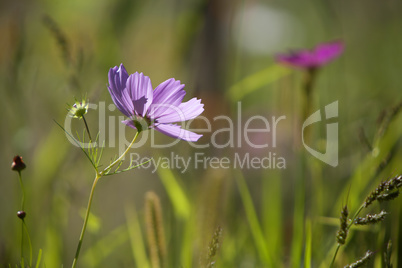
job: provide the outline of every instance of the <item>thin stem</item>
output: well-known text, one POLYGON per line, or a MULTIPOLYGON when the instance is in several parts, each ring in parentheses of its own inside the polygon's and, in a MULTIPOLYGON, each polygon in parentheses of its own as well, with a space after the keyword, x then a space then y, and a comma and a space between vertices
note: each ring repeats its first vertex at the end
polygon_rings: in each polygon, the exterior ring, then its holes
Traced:
MULTIPOLYGON (((362 209, 366 207, 364 205, 363 203, 354 215, 352 219, 351 217, 351 221, 347 227, 346 230, 349 230, 353 224, 354 222, 354 221, 362 210, 362 209)), ((342 245, 338 243, 338 245, 334 254, 332 261, 330 265, 330 268, 334 266, 333 265, 335 261, 337 254, 341 246, 342 245)))
POLYGON ((102 176, 106 174, 109 170, 122 160, 127 153, 130 149, 131 147, 134 143, 140 132, 141 131, 137 131, 137 132, 134 137, 132 141, 129 145, 124 153, 123 152, 121 156, 108 166, 101 172, 100 171, 100 176, 102 176))
POLYGON ((28 267, 32 267, 32 256, 33 258, 32 249, 32 245, 28 229, 24 219, 22 220, 23 224, 24 228, 25 226, 25 232, 26 230, 29 245, 30 251, 30 266, 28 267))
POLYGON ((364 204, 363 203, 354 215, 353 218, 352 218, 350 223, 349 224, 347 229, 351 229, 349 228, 353 225, 354 221, 360 213, 361 212, 363 208, 365 208, 364 204))
POLYGON ((337 254, 340 248, 341 244, 338 243, 338 245, 335 252, 332 260, 330 266, 330 268, 334 266, 333 265, 335 261, 337 254))
MULTIPOLYGON (((25 192, 22 179, 21 171, 18 171, 18 173, 20 185, 22 192, 21 209, 22 212, 24 210, 25 196, 25 192)), ((23 262, 23 256, 24 232, 24 220, 22 220, 21 231, 21 243, 20 247, 21 251, 21 259, 23 262)))
POLYGON ((72 268, 76 267, 76 264, 78 259, 82 244, 85 233, 86 228, 90 212, 91 204, 92 206, 92 201, 94 193, 95 187, 100 177, 101 176, 97 174, 94 180, 91 190, 88 203, 85 217, 82 229, 80 236, 79 241, 76 252, 74 260, 72 266, 72 268))
MULTIPOLYGON (((303 117, 303 121, 305 121, 310 115, 312 110, 313 104, 313 89, 318 69, 316 68, 311 68, 306 71, 304 79, 302 89, 303 87, 304 98, 303 117)), ((306 127, 304 137, 305 135, 305 141, 309 142, 310 138, 310 129, 306 127)))
POLYGON ((20 247, 21 255, 21 260, 23 263, 23 257, 24 259, 23 254, 23 244, 24 238, 23 240, 24 236, 24 224, 22 220, 21 227, 21 243, 20 247))
POLYGON ((21 208, 22 212, 24 210, 25 196, 25 192, 22 180, 21 172, 19 170, 18 172, 19 176, 19 180, 22 192, 22 197, 21 208))
POLYGON ((114 166, 123 159, 123 158, 127 153, 131 147, 134 143, 140 131, 138 131, 134 137, 132 141, 127 148, 119 158, 112 163, 101 172, 96 174, 90 193, 89 199, 88 203, 85 217, 78 244, 74 260, 73 261, 72 268, 75 268, 77 263, 84 237, 87 225, 91 207, 95 188, 98 181, 104 174, 114 166))
POLYGON ((84 116, 83 114, 82 116, 86 129, 87 132, 90 140, 91 143, 92 141, 92 140, 89 129, 88 125, 84 116))

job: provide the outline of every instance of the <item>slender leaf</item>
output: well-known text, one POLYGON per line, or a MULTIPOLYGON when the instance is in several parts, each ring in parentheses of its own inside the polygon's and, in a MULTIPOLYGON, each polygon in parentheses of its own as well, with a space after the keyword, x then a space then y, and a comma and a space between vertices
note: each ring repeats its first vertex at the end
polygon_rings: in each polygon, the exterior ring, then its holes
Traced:
POLYGON ((273 82, 278 80, 283 77, 288 75, 292 71, 288 68, 284 67, 280 65, 272 65, 260 71, 250 75, 244 78, 230 87, 229 91, 229 95, 232 101, 237 101, 242 99, 248 94, 250 94, 259 89, 273 82))
POLYGON ((41 260, 42 254, 42 249, 40 249, 38 255, 36 264, 35 268, 39 268, 41 260))
POLYGON ((251 196, 243 176, 240 172, 236 172, 236 180, 243 204, 246 212, 246 216, 248 221, 250 225, 250 229, 255 242, 256 248, 260 257, 262 261, 270 267, 273 261, 268 251, 268 247, 263 234, 262 229, 255 210, 251 196))
POLYGON ((306 235, 305 244, 304 265, 305 268, 311 268, 311 264, 312 248, 312 224, 310 219, 308 219, 306 220, 305 229, 305 237, 306 235))
POLYGON ((163 184, 172 203, 174 208, 174 210, 177 216, 183 219, 187 219, 190 217, 191 209, 191 205, 183 189, 179 184, 176 178, 173 173, 170 169, 158 168, 157 172, 163 184))
POLYGON ((127 206, 125 210, 126 214, 128 234, 129 234, 129 239, 131 246, 132 250, 132 254, 137 267, 141 267, 146 268, 150 267, 148 259, 145 248, 146 248, 145 242, 142 236, 140 225, 135 207, 133 206, 127 206))

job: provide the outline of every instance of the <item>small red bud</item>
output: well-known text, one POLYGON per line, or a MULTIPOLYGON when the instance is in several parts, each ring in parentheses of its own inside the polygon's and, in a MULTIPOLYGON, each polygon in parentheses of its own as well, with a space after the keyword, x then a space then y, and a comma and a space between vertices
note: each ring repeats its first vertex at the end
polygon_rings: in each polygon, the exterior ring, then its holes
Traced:
POLYGON ((26 166, 22 159, 23 158, 17 155, 13 158, 13 162, 11 166, 11 168, 12 170, 20 172, 21 171, 26 168, 26 166))
POLYGON ((26 215, 26 212, 24 211, 18 211, 17 213, 18 219, 19 217, 22 221, 25 217, 26 215))

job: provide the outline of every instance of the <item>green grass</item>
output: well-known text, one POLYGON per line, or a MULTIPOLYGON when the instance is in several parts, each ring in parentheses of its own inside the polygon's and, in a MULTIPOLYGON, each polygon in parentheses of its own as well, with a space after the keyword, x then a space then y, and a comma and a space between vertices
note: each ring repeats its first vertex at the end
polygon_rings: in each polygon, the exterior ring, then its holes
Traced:
MULTIPOLYGON (((82 221, 81 210, 85 207, 94 173, 91 164, 81 150, 70 142, 55 121, 64 126, 67 103, 87 94, 90 104, 105 101, 106 112, 104 125, 98 110, 90 109, 86 117, 91 134, 105 130, 105 149, 93 148, 86 152, 93 165, 102 169, 118 154, 119 140, 132 138, 134 131, 121 127, 119 111, 108 109, 112 102, 106 86, 108 69, 123 62, 130 73, 138 71, 150 76, 154 87, 172 76, 186 84, 186 100, 198 96, 205 105, 204 115, 212 121, 212 131, 227 127, 212 119, 223 114, 237 121, 237 102, 241 102, 243 123, 253 115, 268 117, 286 115, 277 132, 277 148, 250 149, 244 145, 240 148, 214 148, 196 149, 182 141, 170 148, 152 148, 150 140, 130 151, 156 158, 174 153, 188 157, 200 151, 207 156, 225 157, 241 152, 264 157, 272 150, 286 158, 286 169, 195 169, 194 165, 182 174, 180 169, 158 169, 156 173, 142 167, 103 178, 96 191, 88 229, 78 267, 152 267, 146 233, 144 194, 152 189, 161 200, 167 248, 167 267, 202 267, 211 240, 218 225, 223 229, 214 260, 217 267, 328 267, 336 249, 336 238, 342 206, 347 204, 351 214, 357 211, 367 195, 382 181, 402 172, 401 161, 402 116, 397 108, 400 101, 400 72, 402 68, 400 3, 318 1, 258 2, 235 1, 229 5, 221 1, 163 1, 139 2, 102 0, 98 1, 32 2, 19 6, 3 4, 0 13, 2 41, 0 47, 0 85, 2 113, 0 136, 2 143, 0 158, 3 176, 0 182, 0 267, 17 267, 21 262, 21 222, 15 215, 20 208, 21 196, 17 174, 9 169, 13 155, 20 154, 28 167, 21 173, 26 193, 25 200, 26 222, 33 244, 33 267, 69 267, 74 257, 82 221), (345 54, 318 72, 311 109, 315 111, 334 101, 339 102, 339 166, 335 168, 326 165, 308 154, 300 144, 303 71, 290 69, 274 62, 274 51, 283 52, 296 48, 311 47, 317 43, 339 38, 345 41, 345 54), (261 10, 268 8, 292 19, 290 32, 280 32, 285 38, 270 35, 266 53, 251 52, 243 48, 245 42, 264 42, 262 37, 252 40, 241 39, 250 15, 242 9, 254 6, 261 10), (359 134, 360 127, 364 129, 366 141, 359 134), (52 18, 43 23, 45 13, 52 18), (113 127, 124 131, 112 133, 113 127)), ((340 248, 334 267, 342 267, 357 260, 369 249, 376 252, 368 267, 381 268, 385 245, 392 239, 392 264, 398 268, 401 236, 400 227, 401 208, 400 197, 391 202, 373 205, 371 213, 385 209, 390 213, 381 225, 351 228, 345 245, 340 248)), ((321 149, 326 136, 324 122, 311 128, 311 147, 321 149)), ((281 27, 281 22, 256 26, 255 30, 261 35, 270 34, 270 26, 281 27)), ((82 121, 73 120, 72 133, 83 133, 82 121)), ((251 138, 272 140, 271 133, 250 133, 251 138)), ((29 244, 23 244, 24 264, 29 260, 29 244)), ((173 141, 155 131, 156 142, 173 141)), ((205 133, 199 143, 209 143, 212 135, 205 133)), ((196 121, 190 125, 196 133, 202 124, 196 121)), ((213 138, 226 139, 224 132, 213 138)), ((125 162, 121 169, 132 166, 125 162)))

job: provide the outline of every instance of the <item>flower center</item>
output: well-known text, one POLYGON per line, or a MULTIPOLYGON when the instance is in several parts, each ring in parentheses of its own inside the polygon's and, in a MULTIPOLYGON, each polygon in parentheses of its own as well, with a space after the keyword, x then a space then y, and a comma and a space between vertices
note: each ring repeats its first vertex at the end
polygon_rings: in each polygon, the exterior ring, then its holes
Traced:
POLYGON ((85 107, 79 107, 75 112, 75 116, 80 117, 81 117, 86 114, 87 110, 85 107))
POLYGON ((147 117, 135 116, 133 118, 134 127, 135 126, 139 132, 149 129, 149 126, 154 122, 149 118, 147 117))
POLYGON ((88 104, 87 104, 84 102, 76 102, 76 103, 72 105, 71 109, 69 111, 70 116, 73 117, 78 118, 82 118, 88 111, 88 104))

